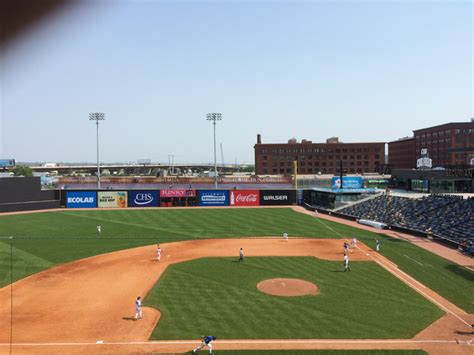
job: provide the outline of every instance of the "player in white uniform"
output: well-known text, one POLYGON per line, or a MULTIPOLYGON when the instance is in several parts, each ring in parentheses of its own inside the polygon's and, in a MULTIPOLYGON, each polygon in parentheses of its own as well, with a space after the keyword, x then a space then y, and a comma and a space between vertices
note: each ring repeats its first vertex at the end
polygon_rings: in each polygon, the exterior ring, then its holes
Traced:
POLYGON ((139 319, 138 318, 142 319, 143 315, 142 314, 142 309, 141 298, 142 297, 138 296, 135 302, 136 308, 135 320, 139 319))
POLYGON ((289 233, 285 232, 284 231, 283 236, 284 241, 288 241, 288 234, 289 233))
POLYGON ((380 249, 380 241, 378 238, 376 241, 376 251, 379 251, 380 249))
POLYGON ((97 225, 97 231, 100 235, 101 231, 101 225, 97 225))
POLYGON ((344 254, 344 271, 351 271, 351 268, 349 266, 349 259, 347 254, 344 254))
POLYGON ((243 248, 240 248, 239 253, 239 260, 237 261, 241 262, 242 261, 243 263, 244 259, 244 252, 243 248))
POLYGON ((157 257, 157 261, 160 261, 161 255, 161 249, 159 245, 157 245, 157 249, 156 251, 157 257))
POLYGON ((354 250, 357 246, 357 238, 355 237, 353 237, 352 242, 352 247, 354 250))

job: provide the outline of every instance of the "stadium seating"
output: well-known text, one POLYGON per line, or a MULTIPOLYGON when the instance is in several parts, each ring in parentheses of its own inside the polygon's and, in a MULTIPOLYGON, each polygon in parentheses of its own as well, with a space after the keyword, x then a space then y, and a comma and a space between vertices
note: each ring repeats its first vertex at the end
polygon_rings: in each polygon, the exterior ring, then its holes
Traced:
POLYGON ((434 194, 420 199, 415 199, 393 196, 382 196, 339 210, 340 213, 360 218, 372 220, 417 231, 424 232, 431 230, 433 235, 453 240, 463 244, 474 242, 474 198, 464 199, 458 196, 442 195, 434 194))

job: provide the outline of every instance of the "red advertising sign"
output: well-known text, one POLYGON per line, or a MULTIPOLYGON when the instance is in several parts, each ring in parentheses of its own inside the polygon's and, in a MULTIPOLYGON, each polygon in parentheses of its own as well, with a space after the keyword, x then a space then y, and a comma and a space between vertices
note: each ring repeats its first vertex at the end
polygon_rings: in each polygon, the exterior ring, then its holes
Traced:
POLYGON ((196 194, 195 190, 177 189, 164 189, 160 190, 160 197, 194 197, 197 195, 196 194))
POLYGON ((259 206, 259 190, 229 190, 229 206, 259 206))

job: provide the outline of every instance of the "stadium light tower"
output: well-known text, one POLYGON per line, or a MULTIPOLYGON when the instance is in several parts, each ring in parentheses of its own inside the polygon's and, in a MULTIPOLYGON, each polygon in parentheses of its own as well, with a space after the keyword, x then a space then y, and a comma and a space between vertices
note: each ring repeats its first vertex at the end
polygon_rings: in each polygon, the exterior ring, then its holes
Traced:
POLYGON ((99 191, 100 189, 100 172, 99 151, 99 121, 104 120, 105 120, 105 114, 100 112, 96 112, 92 113, 89 113, 89 119, 90 121, 94 121, 96 122, 96 126, 97 154, 97 187, 99 191))
POLYGON ((207 116, 207 120, 213 122, 214 130, 214 173, 215 185, 215 189, 217 189, 217 170, 216 151, 216 122, 222 120, 222 114, 220 113, 208 113, 207 116))

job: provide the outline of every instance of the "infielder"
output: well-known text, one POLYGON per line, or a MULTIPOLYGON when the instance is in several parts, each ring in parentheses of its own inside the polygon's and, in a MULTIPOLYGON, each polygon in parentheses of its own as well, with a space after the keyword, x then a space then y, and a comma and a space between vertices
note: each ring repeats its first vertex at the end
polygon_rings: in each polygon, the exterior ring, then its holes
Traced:
POLYGON ((380 249, 380 241, 378 238, 376 241, 376 251, 379 251, 380 249))
POLYGON ((344 249, 344 254, 346 254, 349 250, 349 245, 345 240, 343 245, 344 249))
POLYGON ((284 241, 288 241, 288 234, 289 233, 285 232, 284 231, 283 236, 284 241))
POLYGON ((347 254, 344 254, 344 272, 349 271, 351 271, 351 269, 349 265, 349 259, 347 254))
POLYGON ((357 246, 357 238, 355 237, 353 237, 352 242, 352 248, 354 248, 354 250, 357 246))
POLYGON ((243 263, 244 259, 244 252, 243 248, 240 248, 239 253, 239 260, 237 261, 241 262, 242 261, 243 263))
POLYGON ((209 348, 209 354, 212 354, 212 341, 217 339, 215 338, 217 337, 209 335, 207 336, 202 336, 201 339, 202 339, 202 343, 192 351, 195 353, 200 350, 206 346, 209 348))
POLYGON ((157 257, 157 261, 160 261, 161 255, 161 249, 159 245, 157 245, 157 249, 156 251, 157 257))
POLYGON ((139 296, 138 296, 135 302, 136 309, 135 320, 139 319, 138 318, 142 319, 143 318, 142 311, 141 297, 139 296))
POLYGON ((101 233, 101 227, 102 226, 98 225, 97 225, 96 229, 97 227, 97 231, 100 235, 101 233))

